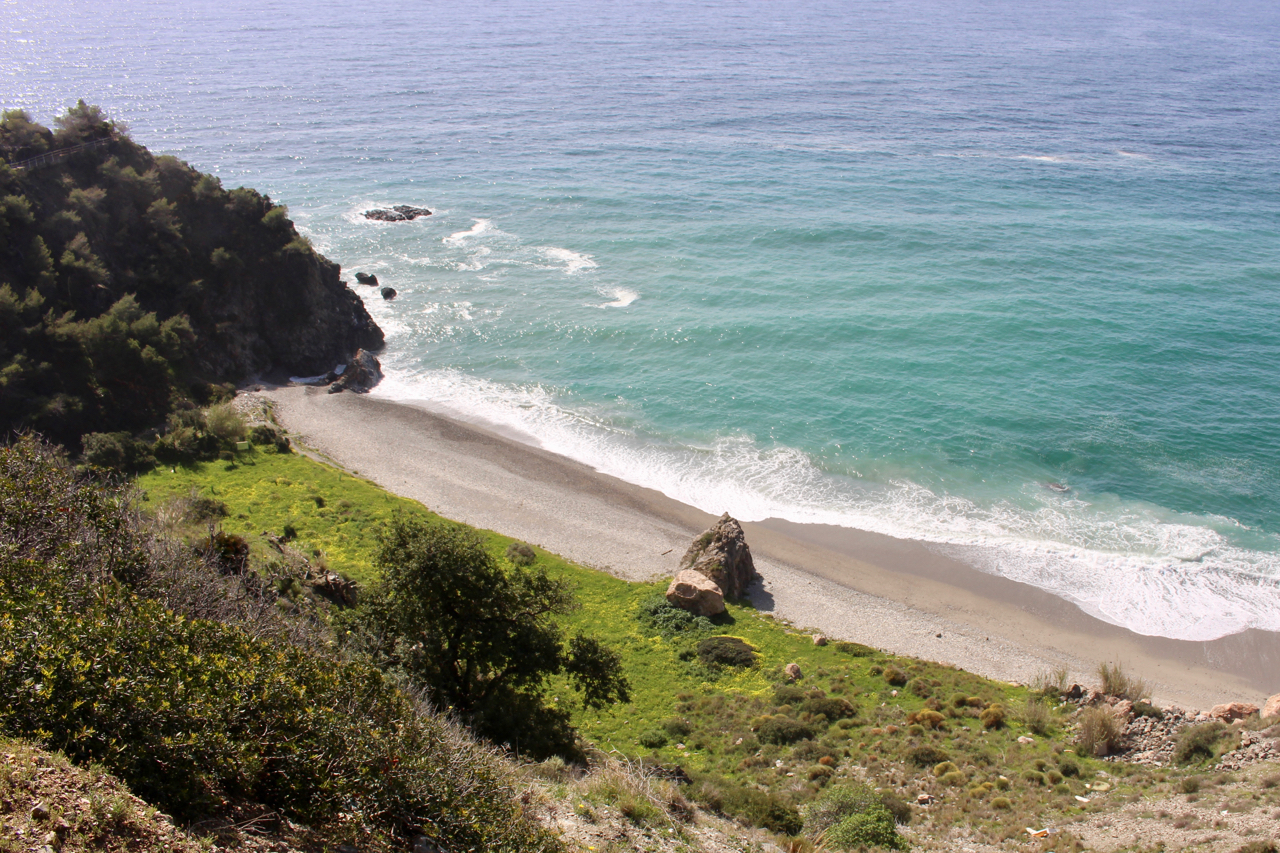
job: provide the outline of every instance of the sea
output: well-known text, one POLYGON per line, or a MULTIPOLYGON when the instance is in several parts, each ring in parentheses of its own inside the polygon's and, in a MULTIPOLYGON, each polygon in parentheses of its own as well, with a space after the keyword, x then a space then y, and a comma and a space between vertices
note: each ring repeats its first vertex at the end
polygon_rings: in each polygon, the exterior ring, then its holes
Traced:
POLYGON ((1280 631, 1280 3, 1165 0, 815 0, 359 2, 256 0, 0 0, 0 104, 48 123, 79 98, 101 106, 141 143, 287 204, 297 227, 338 264, 387 334, 386 379, 373 394, 484 424, 713 513, 831 524, 924 541, 983 570, 1047 589, 1106 620, 1144 634, 1203 641, 1250 628, 1280 631), (398 204, 426 206, 434 215, 401 224, 369 221, 363 211, 398 204), (353 280, 360 270, 399 292, 391 302, 353 280))

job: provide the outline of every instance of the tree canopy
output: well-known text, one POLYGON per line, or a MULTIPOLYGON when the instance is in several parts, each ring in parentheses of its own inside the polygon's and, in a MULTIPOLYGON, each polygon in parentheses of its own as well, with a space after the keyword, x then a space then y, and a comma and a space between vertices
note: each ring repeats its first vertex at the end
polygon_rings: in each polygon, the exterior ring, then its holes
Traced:
POLYGON ((475 533, 459 526, 400 516, 383 533, 376 562, 383 579, 366 606, 367 627, 376 655, 430 690, 434 702, 468 722, 479 734, 535 757, 556 753, 573 755, 575 748, 568 712, 544 702, 548 678, 565 672, 589 708, 629 700, 629 685, 616 654, 592 638, 578 635, 566 640, 555 618, 577 607, 572 593, 563 581, 549 577, 541 567, 502 566, 475 533))

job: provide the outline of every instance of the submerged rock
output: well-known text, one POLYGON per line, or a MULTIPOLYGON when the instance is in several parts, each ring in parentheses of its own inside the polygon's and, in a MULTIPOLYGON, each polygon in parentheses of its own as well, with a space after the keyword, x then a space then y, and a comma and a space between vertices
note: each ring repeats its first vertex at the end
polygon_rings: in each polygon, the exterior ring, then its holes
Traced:
POLYGON ((370 220, 390 222, 410 221, 420 217, 431 216, 432 212, 425 208, 421 208, 408 205, 397 205, 387 209, 376 209, 365 211, 364 216, 370 220))
POLYGON ((371 274, 360 272, 356 272, 355 276, 357 283, 364 285, 377 286, 378 284, 378 280, 376 274, 371 274))
POLYGON ((394 288, 388 287, 383 287, 380 292, 384 300, 392 300, 397 296, 397 292, 394 288))
POLYGON ((725 607, 723 594, 719 586, 709 578, 698 572, 686 569, 675 576, 666 593, 666 599, 672 605, 701 616, 714 616, 725 612, 725 607))
POLYGON ((740 524, 726 512, 712 527, 696 538, 681 560, 680 566, 682 570, 692 570, 706 576, 716 583, 727 597, 736 599, 744 596, 747 589, 756 576, 753 560, 740 524))

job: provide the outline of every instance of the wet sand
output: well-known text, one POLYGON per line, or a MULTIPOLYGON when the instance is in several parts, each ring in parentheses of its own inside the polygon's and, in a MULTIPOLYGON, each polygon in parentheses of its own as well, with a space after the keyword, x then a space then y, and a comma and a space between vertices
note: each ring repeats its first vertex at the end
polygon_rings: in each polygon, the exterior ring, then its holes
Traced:
MULTIPOLYGON (((1280 689, 1280 634, 1255 630, 1204 643, 1143 636, 1095 618, 1069 602, 1028 585, 984 573, 923 543, 842 528, 771 519, 743 525, 763 581, 751 591, 754 605, 798 626, 890 651, 953 664, 982 675, 1006 681, 1029 682, 1039 673, 1066 666, 1074 679, 1090 685, 1099 662, 1117 662, 1149 684, 1157 702, 1203 709, 1222 701, 1260 701, 1280 689)), ((572 560, 634 581, 672 575, 691 539, 714 522, 714 516, 483 427, 375 397, 326 393, 326 389, 289 386, 264 391, 285 428, 330 460, 447 517, 532 542, 572 560)))

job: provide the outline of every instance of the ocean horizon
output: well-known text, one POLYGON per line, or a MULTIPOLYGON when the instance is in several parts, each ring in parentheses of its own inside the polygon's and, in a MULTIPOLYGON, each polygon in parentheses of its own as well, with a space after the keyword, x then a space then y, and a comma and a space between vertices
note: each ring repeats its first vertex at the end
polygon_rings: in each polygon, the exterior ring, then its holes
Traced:
POLYGON ((920 540, 981 569, 1053 592, 1096 616, 1143 634, 1202 641, 1253 628, 1280 632, 1280 106, 1280 9, 1265 4, 1104 4, 735 2, 430 6, 312 3, 303 15, 285 3, 50 0, 0 5, 0 105, 48 123, 79 98, 100 105, 141 143, 285 203, 300 230, 337 263, 388 335, 378 396, 484 424, 712 513, 830 524, 920 540), (401 224, 369 221, 363 211, 398 204, 427 206, 434 215, 401 224), (355 271, 372 273, 399 294, 390 302, 355 282, 355 271))

